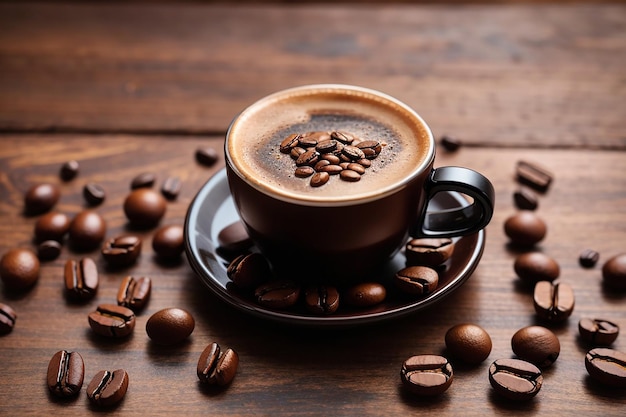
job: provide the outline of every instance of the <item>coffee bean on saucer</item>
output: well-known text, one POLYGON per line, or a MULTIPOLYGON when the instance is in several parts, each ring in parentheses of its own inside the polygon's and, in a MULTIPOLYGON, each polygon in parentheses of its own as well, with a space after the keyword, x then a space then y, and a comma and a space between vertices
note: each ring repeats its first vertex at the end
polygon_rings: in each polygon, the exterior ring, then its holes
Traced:
POLYGON ((549 367, 556 361, 560 353, 560 343, 557 337, 553 332, 546 328, 541 326, 527 326, 517 331, 513 336, 511 340, 511 346, 514 353, 521 359, 532 363, 542 369, 549 367))
POLYGON ((436 270, 426 266, 410 266, 400 270, 394 275, 393 280, 394 283, 398 289, 405 293, 415 295, 425 295, 430 294, 437 288, 439 276, 436 270))
POLYGON ((603 282, 608 287, 615 290, 622 291, 626 290, 626 252, 615 256, 606 261, 602 269, 603 282))
POLYGON ((118 290, 117 297, 117 304, 130 309, 137 313, 144 308, 150 298, 151 290, 151 279, 148 277, 142 277, 136 278, 132 276, 127 276, 122 281, 118 290))
POLYGON ((452 383, 454 374, 452 366, 445 357, 436 355, 417 355, 409 358, 403 363, 400 374, 403 386, 409 391, 420 396, 432 396, 439 395, 446 391, 452 383))
POLYGON ((17 317, 16 312, 9 306, 3 303, 0 303, 0 335, 8 334, 13 330, 17 317))
POLYGON ((218 152, 214 148, 210 147, 203 147, 196 149, 195 156, 197 162, 203 165, 208 166, 212 166, 218 161, 219 157, 218 152))
POLYGON ((309 177, 314 174, 316 173, 315 169, 309 166, 300 166, 295 169, 294 173, 296 177, 301 178, 305 178, 309 177))
POLYGON ((135 263, 141 253, 142 245, 142 241, 138 236, 130 235, 124 235, 112 238, 106 240, 101 249, 102 256, 109 266, 117 268, 127 266, 135 263))
POLYGON ((445 333, 445 342, 447 350, 452 356, 467 364, 475 365, 484 361, 490 354, 492 347, 492 341, 488 333, 481 327, 475 324, 467 323, 462 323, 452 327, 445 333))
POLYGON ((510 239, 512 243, 523 246, 531 246, 543 240, 547 232, 547 225, 542 219, 532 212, 527 210, 523 210, 505 220, 504 229, 505 233, 510 239))
POLYGON ((136 319, 134 312, 128 308, 112 304, 100 304, 97 309, 88 315, 88 319, 90 326, 95 333, 102 336, 110 338, 123 338, 131 334, 134 330, 136 319))
POLYGON ((69 230, 70 226, 70 220, 68 216, 59 212, 50 212, 43 215, 36 221, 34 231, 36 241, 41 242, 47 240, 55 240, 62 243, 64 237, 69 230))
POLYGON ((154 235, 152 241, 152 247, 157 257, 164 259, 174 259, 180 256, 184 250, 184 231, 182 226, 178 225, 166 225, 157 230, 154 235))
POLYGON ((5 287, 10 290, 21 291, 29 289, 38 281, 40 273, 40 263, 36 254, 29 249, 21 248, 14 248, 5 253, 0 261, 0 277, 5 287))
POLYGON ((541 252, 527 252, 517 257, 514 263, 514 269, 518 277, 523 281, 534 284, 539 281, 553 281, 559 277, 560 273, 560 266, 554 259, 541 252))
POLYGON ((598 261, 600 256, 598 252, 594 250, 590 249, 585 249, 580 253, 579 258, 579 263, 582 267, 587 268, 591 268, 595 266, 598 261))
POLYGON ((348 182, 358 182, 361 178, 361 174, 355 171, 348 169, 343 169, 339 174, 341 179, 348 182))
POLYGON ((255 297, 258 303, 263 306, 272 309, 285 309, 294 306, 298 300, 300 293, 300 287, 294 282, 286 280, 276 280, 263 284, 256 288, 255 293, 255 297))
POLYGON ((159 193, 148 188, 139 188, 131 192, 125 199, 123 208, 125 214, 131 225, 142 228, 153 227, 160 221, 166 212, 167 204, 165 198, 159 193))
POLYGON ((535 163, 533 163, 526 161, 517 161, 516 170, 517 180, 521 183, 531 187, 541 192, 547 191, 553 179, 553 175, 549 171, 535 163))
POLYGON ((93 183, 87 183, 83 188, 83 195, 88 204, 92 206, 96 206, 100 204, 105 200, 106 196, 105 190, 99 184, 93 183))
POLYGON ((249 249, 254 244, 250 238, 244 225, 241 221, 237 221, 230 224, 219 231, 217 238, 219 247, 229 252, 238 253, 242 253, 249 249))
POLYGON ((178 196, 182 188, 182 184, 181 179, 177 177, 171 176, 166 179, 162 186, 161 191, 164 197, 169 200, 175 200, 178 196))
POLYGON ((70 181, 78 175, 79 169, 79 163, 75 160, 71 160, 66 162, 62 165, 59 173, 60 177, 63 181, 70 181))
POLYGON ((60 190, 57 185, 46 183, 33 185, 25 194, 24 199, 24 209, 27 214, 32 215, 41 214, 47 212, 56 204, 60 197, 60 190))
POLYGON ((452 239, 448 238, 421 238, 419 239, 412 239, 405 245, 405 254, 407 265, 421 265, 433 267, 441 264, 450 258, 454 250, 454 243, 452 239))
POLYGON ((382 303, 386 297, 386 289, 382 284, 375 282, 366 282, 357 284, 347 289, 343 295, 342 299, 344 300, 347 305, 358 307, 370 307, 382 303))
POLYGON ((150 317, 146 323, 146 333, 155 344, 167 346, 178 344, 184 341, 193 332, 195 325, 195 321, 192 315, 186 310, 178 308, 166 308, 156 312, 150 317))
POLYGON ((69 231, 69 240, 74 250, 81 251, 91 251, 100 245, 106 233, 106 224, 103 218, 96 211, 90 210, 84 210, 76 215, 71 221, 69 231))
POLYGON ((101 370, 93 377, 86 390, 89 401, 95 405, 103 407, 109 407, 117 404, 121 402, 125 396, 129 385, 129 378, 127 373, 124 369, 119 369, 114 371, 101 370))
POLYGON ((47 240, 38 244, 37 249, 37 255, 40 261, 50 261, 55 259, 59 257, 61 253, 62 249, 62 245, 58 241, 54 240, 47 240))
POLYGON ((330 175, 329 173, 325 172, 317 172, 311 177, 310 184, 313 187, 319 187, 325 184, 329 181, 330 175))
POLYGON ((241 289, 245 290, 250 289, 254 289, 270 280, 272 275, 269 264, 264 256, 259 253, 253 253, 240 255, 231 262, 227 269, 227 276, 232 281, 241 289))
POLYGON ((540 281, 536 283, 533 297, 535 310, 539 318, 549 321, 556 322, 561 322, 565 320, 572 314, 575 303, 575 299, 573 290, 571 286, 565 283, 554 283, 547 281, 540 281))
POLYGON ((71 300, 78 301, 85 301, 93 298, 97 292, 99 285, 99 277, 97 267, 94 261, 90 258, 83 258, 77 262, 74 260, 68 260, 65 265, 64 270, 65 295, 71 300))
POLYGON ((65 350, 61 350, 53 355, 49 363, 47 373, 47 383, 49 390, 53 395, 63 398, 75 396, 79 394, 83 385, 85 369, 82 356, 77 352, 70 352, 65 350))
POLYGON ((505 398, 516 401, 527 401, 535 397, 542 387, 543 381, 543 376, 541 370, 537 367, 529 362, 518 359, 511 359, 505 358, 494 361, 489 369, 489 381, 495 392, 505 398))
POLYGON ((139 174, 132 179, 130 186, 131 190, 134 190, 140 188, 148 188, 152 187, 156 180, 156 176, 150 172, 146 172, 139 174))
POLYGON ((626 353, 621 352, 613 349, 605 348, 594 348, 587 353, 585 357, 585 366, 590 377, 601 384, 617 388, 626 388, 626 353))
POLYGON ((305 293, 305 306, 307 310, 316 315, 329 315, 335 313, 339 306, 339 293, 335 287, 323 285, 319 285, 317 286, 311 286, 306 288, 305 293))
POLYGON ((578 325, 580 338, 587 343, 594 346, 609 346, 616 340, 619 334, 619 326, 616 324, 610 321, 602 319, 594 319, 584 318, 580 320, 578 325))
POLYGON ((222 353, 220 346, 216 343, 211 343, 204 349, 199 358, 197 365, 197 376, 202 383, 213 384, 220 386, 225 386, 231 383, 236 374, 239 362, 239 358, 236 352, 232 349, 228 349, 222 353))
POLYGON ((521 188, 514 192, 513 196, 514 202, 517 208, 523 210, 536 210, 538 206, 538 201, 537 196, 530 190, 525 188, 521 188))

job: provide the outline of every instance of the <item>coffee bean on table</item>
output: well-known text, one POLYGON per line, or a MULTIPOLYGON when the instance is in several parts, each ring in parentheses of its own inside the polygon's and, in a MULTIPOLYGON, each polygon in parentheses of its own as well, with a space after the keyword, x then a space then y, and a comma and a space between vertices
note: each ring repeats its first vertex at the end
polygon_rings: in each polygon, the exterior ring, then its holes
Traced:
POLYGON ((106 196, 105 190, 99 184, 93 183, 87 183, 83 188, 83 196, 89 205, 96 206, 100 204, 105 200, 106 196))
POLYGON ((526 161, 518 161, 516 169, 517 180, 521 183, 531 187, 541 192, 547 191, 553 179, 553 175, 549 171, 535 163, 533 163, 526 161))
POLYGON ((450 152, 454 152, 458 150, 462 145, 462 143, 458 138, 447 135, 445 135, 440 138, 440 143, 444 149, 450 152))
POLYGON ((48 261, 53 260, 59 257, 62 251, 62 247, 60 243, 55 240, 47 240, 40 243, 37 247, 37 255, 40 261, 48 261))
POLYGON ((514 192, 513 197, 515 205, 518 209, 525 210, 536 210, 538 206, 538 201, 537 196, 530 190, 525 188, 521 188, 514 192))
POLYGON ((530 283, 535 283, 539 281, 553 281, 559 277, 560 273, 560 266, 554 259, 541 252, 527 252, 517 257, 514 263, 514 271, 521 280, 530 283))
POLYGON ((622 291, 626 290, 626 252, 615 256, 606 261, 602 269, 603 282, 608 287, 615 290, 622 291))
POLYGON ((46 183, 44 183, 33 185, 24 195, 25 213, 31 215, 41 214, 47 212, 56 204, 60 197, 60 190, 57 185, 46 183))
POLYGON ((228 267, 226 272, 229 279, 241 289, 245 290, 254 289, 270 280, 272 276, 269 264, 264 256, 259 253, 253 253, 240 255, 231 262, 228 267))
POLYGON ((23 248, 14 248, 6 252, 0 261, 0 277, 6 289, 11 290, 20 291, 25 290, 30 288, 38 281, 40 273, 40 263, 36 254, 31 250, 23 248))
POLYGON ((159 193, 148 188, 139 188, 131 192, 126 198, 123 206, 124 212, 131 225, 142 228, 154 227, 162 218, 166 211, 167 203, 164 197, 159 193))
POLYGON ((521 359, 532 363, 542 369, 550 367, 557 359, 560 353, 560 343, 557 337, 553 332, 546 328, 541 326, 527 326, 517 331, 513 336, 511 340, 511 346, 514 353, 521 359))
POLYGON ((58 397, 71 397, 79 394, 83 385, 85 370, 83 358, 78 352, 70 352, 65 350, 61 350, 53 355, 49 363, 47 373, 47 384, 49 389, 52 394, 58 397))
POLYGON ((138 236, 130 235, 124 235, 112 238, 106 240, 101 249, 101 254, 108 265, 115 268, 127 266, 135 263, 141 253, 142 245, 142 241, 138 236))
POLYGON ((526 401, 532 399, 541 389, 543 382, 543 376, 540 369, 531 363, 518 359, 510 359, 507 358, 494 361, 489 369, 489 380, 491 385, 496 393, 508 399, 516 401, 526 401))
POLYGON ((453 370, 452 366, 446 358, 438 355, 417 355, 409 358, 403 363, 400 374, 403 386, 409 391, 417 395, 424 396, 430 396, 439 395, 446 391, 450 386, 453 380, 453 370))
POLYGON ((219 157, 218 152, 214 148, 210 147, 203 147, 196 149, 195 156, 197 162, 203 165, 208 166, 212 166, 218 161, 219 157))
POLYGON ((448 260, 454 252, 454 243, 452 239, 448 238, 422 238, 420 239, 412 239, 405 245, 405 254, 407 265, 422 265, 434 267, 439 265, 448 260))
POLYGON ((74 250, 81 252, 90 251, 98 247, 104 238, 106 233, 106 224, 102 216, 95 211, 91 210, 84 210, 76 215, 71 221, 69 231, 69 240, 74 250))
POLYGON ((70 226, 70 220, 68 216, 62 213, 56 212, 49 212, 40 217, 35 224, 34 232, 36 241, 41 242, 47 240, 55 240, 62 243, 64 237, 69 230, 70 226))
POLYGON ((142 277, 136 278, 132 276, 126 276, 122 281, 118 290, 117 297, 117 304, 120 306, 126 307, 137 313, 143 309, 149 300, 151 293, 151 279, 148 277, 142 277))
POLYGON ((256 288, 255 293, 255 297, 258 303, 263 306, 272 309, 285 309, 294 306, 298 300, 300 293, 300 287, 295 282, 284 280, 276 280, 263 284, 256 288))
POLYGON ((90 258, 84 258, 77 262, 74 260, 68 260, 65 265, 64 272, 65 293, 70 300, 79 301, 84 301, 93 298, 97 292, 99 284, 99 278, 96 263, 90 258))
POLYGON ((200 381, 212 385, 225 386, 231 383, 236 374, 239 362, 238 354, 233 349, 228 349, 222 353, 220 346, 216 343, 211 343, 204 349, 199 358, 197 365, 197 375, 200 381))
POLYGON ((131 334, 134 330, 136 319, 134 312, 128 308, 121 306, 110 304, 102 304, 97 307, 96 311, 91 312, 88 316, 88 320, 91 328, 96 334, 110 338, 122 338, 131 334))
POLYGON ((9 306, 3 303, 0 303, 0 335, 8 334, 13 330, 17 317, 16 312, 9 306))
POLYGON ((230 224, 219 231, 217 238, 218 243, 220 248, 230 252, 241 253, 249 249, 254 244, 250 238, 244 225, 241 221, 237 221, 230 224))
POLYGON ((605 385, 618 388, 626 388, 626 353, 612 349, 606 348, 594 348, 587 353, 585 357, 585 366, 589 375, 596 381, 605 385))
POLYGON ((505 220, 504 229, 505 233, 510 239, 512 243, 524 246, 531 246, 539 242, 545 238, 547 231, 547 225, 542 219, 532 212, 527 210, 523 210, 505 220))
POLYGON ((316 315, 329 315, 335 313, 339 306, 339 293, 335 287, 323 285, 311 286, 306 288, 305 293, 305 306, 307 310, 316 315))
POLYGON ((195 325, 195 321, 192 315, 184 309, 176 308, 165 308, 154 313, 148 320, 146 324, 146 331, 151 340, 155 343, 161 345, 174 345, 183 342, 186 338, 190 336, 194 329, 195 325))
POLYGON ((181 190, 182 186, 182 181, 177 177, 172 176, 167 178, 161 187, 161 191, 164 197, 169 200, 175 200, 178 196, 181 190))
POLYGON ((132 179, 130 186, 131 190, 134 190, 140 188, 148 188, 152 187, 156 180, 156 176, 150 172, 145 172, 139 174, 132 179))
POLYGON ((393 280, 396 287, 405 293, 415 295, 424 295, 431 294, 437 288, 438 282, 438 272, 431 268, 426 266, 410 266, 400 270, 394 275, 393 280))
POLYGON ((365 282, 363 283, 357 284, 347 289, 344 293, 342 298, 347 305, 358 307, 370 307, 382 303, 386 297, 386 289, 382 284, 375 282, 365 282))
POLYGON ((452 327, 445 333, 445 342, 447 350, 452 356, 467 364, 475 365, 484 361, 490 355, 492 348, 492 341, 488 333, 481 327, 475 324, 467 323, 462 323, 452 327))
POLYGON ((616 340, 619 334, 619 326, 616 324, 610 321, 602 319, 596 319, 584 318, 580 320, 578 325, 580 338, 585 342, 594 346, 609 346, 616 340))
POLYGON ((70 181, 78 175, 79 171, 79 163, 75 160, 71 160, 66 162, 62 165, 59 173, 60 177, 63 181, 70 181))
POLYGON ((129 385, 129 378, 127 372, 121 368, 114 371, 100 370, 91 380, 86 389, 88 398, 90 402, 98 406, 105 407, 113 406, 121 402, 125 396, 129 385))
POLYGON ((575 303, 575 299, 573 290, 571 286, 565 283, 554 283, 547 281, 540 281, 536 283, 534 291, 534 305, 537 316, 542 319, 554 322, 561 322, 565 320, 572 314, 575 303))
POLYGON ((157 257, 164 259, 171 259, 178 258, 184 250, 184 231, 182 226, 178 225, 166 225, 157 230, 154 235, 152 241, 152 247, 157 257))
POLYGON ((594 250, 590 249, 585 249, 580 253, 579 258, 579 262, 581 266, 587 268, 591 268, 595 266, 598 261, 600 256, 598 252, 594 250))

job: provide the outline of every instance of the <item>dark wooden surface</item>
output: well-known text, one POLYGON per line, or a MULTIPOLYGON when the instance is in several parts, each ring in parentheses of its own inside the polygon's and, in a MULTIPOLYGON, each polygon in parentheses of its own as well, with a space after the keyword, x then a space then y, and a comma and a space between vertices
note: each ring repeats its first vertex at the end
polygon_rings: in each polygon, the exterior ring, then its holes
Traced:
MULTIPOLYGON (((159 176, 158 185, 169 175, 179 176, 184 184, 180 197, 170 204, 162 224, 181 224, 193 195, 224 162, 209 168, 196 164, 193 153, 198 146, 212 146, 222 155, 223 135, 231 118, 246 105, 274 90, 314 82, 345 82, 380 89, 409 103, 431 124, 436 136, 447 133, 461 137, 466 145, 454 154, 438 149, 437 165, 462 165, 481 171, 495 183, 497 203, 481 263, 461 289, 435 307, 399 320, 338 331, 277 325, 251 317, 219 301, 194 275, 185 259, 171 266, 157 263, 150 246, 152 230, 141 232, 145 249, 137 265, 126 271, 108 271, 97 251, 87 254, 97 260, 102 282, 96 299, 82 306, 65 302, 61 278, 64 261, 82 256, 65 247, 59 259, 43 264, 38 285, 24 294, 0 290, 0 299, 19 313, 15 331, 0 338, 0 415, 82 415, 99 412, 88 404, 84 388, 77 400, 62 402, 49 397, 44 378, 49 358, 62 348, 81 352, 90 378, 100 369, 126 368, 131 379, 127 398, 111 412, 127 415, 342 415, 465 414, 624 415, 626 391, 602 388, 589 379, 584 368, 585 347, 577 338, 577 322, 582 316, 612 319, 626 332, 626 294, 614 294, 602 288, 600 266, 608 257, 626 251, 626 7, 618 4, 402 5, 316 5, 112 4, 0 4, 0 254, 14 247, 31 247, 35 218, 22 215, 24 191, 35 182, 59 182, 63 195, 56 209, 72 216, 84 208, 81 187, 90 180, 103 184, 109 196, 98 209, 107 221, 109 237, 127 230, 121 206, 133 175, 150 170, 159 176), (545 373, 544 387, 532 402, 517 405, 495 397, 487 379, 487 367, 496 358, 513 357, 509 341, 516 330, 536 322, 530 290, 519 284, 512 267, 517 252, 509 247, 501 226, 513 212, 514 165, 521 158, 548 166, 557 176, 551 189, 540 197, 539 213, 549 224, 548 237, 538 247, 561 263, 561 279, 574 287, 577 305, 571 318, 561 326, 549 326, 559 337, 562 349, 557 363, 545 373), (445 330, 461 322, 476 322, 490 333, 494 347, 487 361, 475 367, 455 367, 455 380, 447 394, 432 400, 419 400, 402 391, 398 372, 404 359, 419 353, 444 353, 445 330), (153 278, 153 295, 131 338, 111 343, 91 335, 86 316, 97 304, 114 300, 120 278, 129 273, 153 278), (213 340, 238 352, 241 364, 233 384, 224 390, 206 390, 198 384, 194 369, 201 351, 213 340), (149 315, 170 305, 185 308, 194 315, 197 327, 187 343, 169 349, 151 345, 144 329, 149 315), (61 183, 57 176, 62 162, 78 159, 82 172, 73 182, 61 183), (584 270, 577 263, 578 253, 588 247, 601 252, 600 265, 584 270)), ((626 352, 626 336, 622 333, 613 347, 626 352)))

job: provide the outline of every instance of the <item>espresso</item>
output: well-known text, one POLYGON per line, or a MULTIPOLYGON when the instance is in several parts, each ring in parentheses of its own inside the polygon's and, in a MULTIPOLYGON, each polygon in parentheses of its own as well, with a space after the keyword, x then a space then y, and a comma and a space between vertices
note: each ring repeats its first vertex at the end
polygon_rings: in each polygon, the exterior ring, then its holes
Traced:
POLYGON ((325 201, 341 200, 376 194, 401 183, 413 173, 419 173, 432 157, 432 138, 429 130, 412 111, 391 98, 386 99, 363 90, 344 89, 340 86, 315 89, 294 89, 271 96, 247 108, 233 124, 229 132, 227 145, 234 168, 256 185, 260 189, 290 198, 325 201), (303 180, 301 170, 296 171, 299 165, 293 155, 281 151, 281 144, 293 134, 306 134, 312 132, 347 132, 362 141, 373 141, 381 144, 380 152, 363 173, 353 177, 336 175, 332 172, 322 178, 315 178, 313 187, 309 178, 303 180))

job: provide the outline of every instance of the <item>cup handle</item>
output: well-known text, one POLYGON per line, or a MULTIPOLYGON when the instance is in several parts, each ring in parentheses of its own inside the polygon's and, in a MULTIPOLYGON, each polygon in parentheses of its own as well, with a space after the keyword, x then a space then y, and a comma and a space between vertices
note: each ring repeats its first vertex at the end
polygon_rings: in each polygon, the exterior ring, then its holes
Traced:
POLYGON ((490 221, 492 217, 495 199, 494 187, 489 180, 481 174, 468 168, 450 166, 433 169, 425 184, 426 197, 427 201, 416 227, 412 231, 411 236, 418 238, 423 237, 450 237, 467 235, 483 229, 490 221), (428 211, 428 204, 437 193, 443 191, 457 191, 469 196, 474 201, 466 206, 447 210, 435 211, 428 211))

